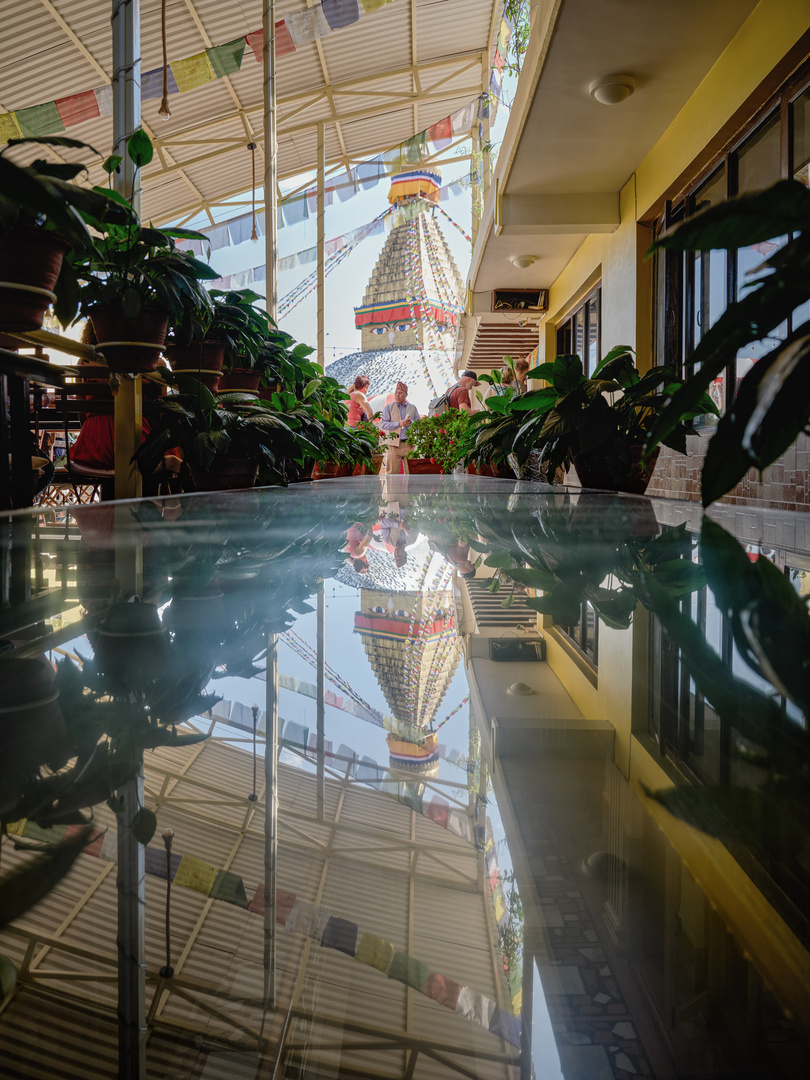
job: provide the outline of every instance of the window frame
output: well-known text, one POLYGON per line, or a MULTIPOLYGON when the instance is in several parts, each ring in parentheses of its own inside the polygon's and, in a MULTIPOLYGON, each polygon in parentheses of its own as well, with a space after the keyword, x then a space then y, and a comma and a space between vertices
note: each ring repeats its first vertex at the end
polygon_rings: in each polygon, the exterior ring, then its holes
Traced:
POLYGON ((584 373, 588 377, 592 375, 588 353, 589 333, 591 322, 595 316, 596 328, 596 365, 601 360, 602 288, 600 282, 587 293, 555 326, 556 355, 570 355, 576 352, 574 337, 574 327, 578 316, 582 316, 583 338, 583 354, 580 358, 583 364, 584 373))

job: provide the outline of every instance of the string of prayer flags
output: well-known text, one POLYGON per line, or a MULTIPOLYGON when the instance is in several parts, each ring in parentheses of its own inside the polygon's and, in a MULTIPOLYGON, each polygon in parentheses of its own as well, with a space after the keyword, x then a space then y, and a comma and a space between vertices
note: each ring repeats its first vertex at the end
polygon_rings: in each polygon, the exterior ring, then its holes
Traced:
POLYGON ((296 48, 326 36, 332 31, 321 5, 318 5, 300 12, 286 14, 285 21, 291 38, 296 48))
POLYGON ((358 0, 322 0, 322 7, 324 15, 331 29, 336 30, 351 25, 359 20, 358 0))

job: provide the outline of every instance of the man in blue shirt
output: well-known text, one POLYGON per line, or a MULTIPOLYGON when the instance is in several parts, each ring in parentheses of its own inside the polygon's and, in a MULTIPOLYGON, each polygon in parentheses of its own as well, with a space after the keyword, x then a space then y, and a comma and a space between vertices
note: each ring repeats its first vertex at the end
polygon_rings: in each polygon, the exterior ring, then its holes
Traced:
POLYGON ((408 430, 413 421, 419 419, 420 415, 415 406, 407 401, 408 386, 400 381, 395 388, 395 401, 383 409, 381 417, 381 429, 389 433, 389 442, 386 460, 386 476, 399 475, 401 462, 405 473, 409 473, 406 454, 410 451, 410 444, 408 440, 408 430))

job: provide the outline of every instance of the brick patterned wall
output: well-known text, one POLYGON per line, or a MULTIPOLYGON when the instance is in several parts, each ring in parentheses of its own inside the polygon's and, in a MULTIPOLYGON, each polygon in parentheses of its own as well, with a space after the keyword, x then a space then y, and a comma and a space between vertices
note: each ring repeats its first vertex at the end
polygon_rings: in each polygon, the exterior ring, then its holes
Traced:
MULTIPOLYGON (((755 470, 751 469, 742 482, 722 499, 724 504, 757 506, 764 509, 810 511, 810 439, 802 434, 797 441, 780 460, 764 472, 761 482, 755 470)), ((709 438, 693 436, 687 439, 687 456, 680 455, 666 447, 662 448, 647 494, 651 496, 681 499, 700 502, 700 473, 709 438)))

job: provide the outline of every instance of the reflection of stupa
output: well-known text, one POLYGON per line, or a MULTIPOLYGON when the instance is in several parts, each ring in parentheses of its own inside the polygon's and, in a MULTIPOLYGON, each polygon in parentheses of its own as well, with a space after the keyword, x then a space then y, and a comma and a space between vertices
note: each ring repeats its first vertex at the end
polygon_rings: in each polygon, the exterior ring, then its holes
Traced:
POLYGON ((400 378, 410 385, 413 396, 432 396, 433 388, 442 389, 451 376, 460 301, 464 283, 431 206, 438 202, 441 173, 437 167, 426 167, 399 173, 393 177, 388 199, 394 207, 394 225, 385 242, 359 307, 355 308, 355 324, 362 334, 362 351, 345 356, 327 367, 327 373, 347 386, 360 372, 369 375, 373 394, 387 394, 400 378))
POLYGON ((372 588, 361 590, 361 610, 355 614, 355 632, 359 632, 372 668, 393 716, 392 732, 387 736, 391 768, 433 776, 438 769, 438 739, 429 730, 459 663, 460 654, 450 591, 393 593, 372 588))

